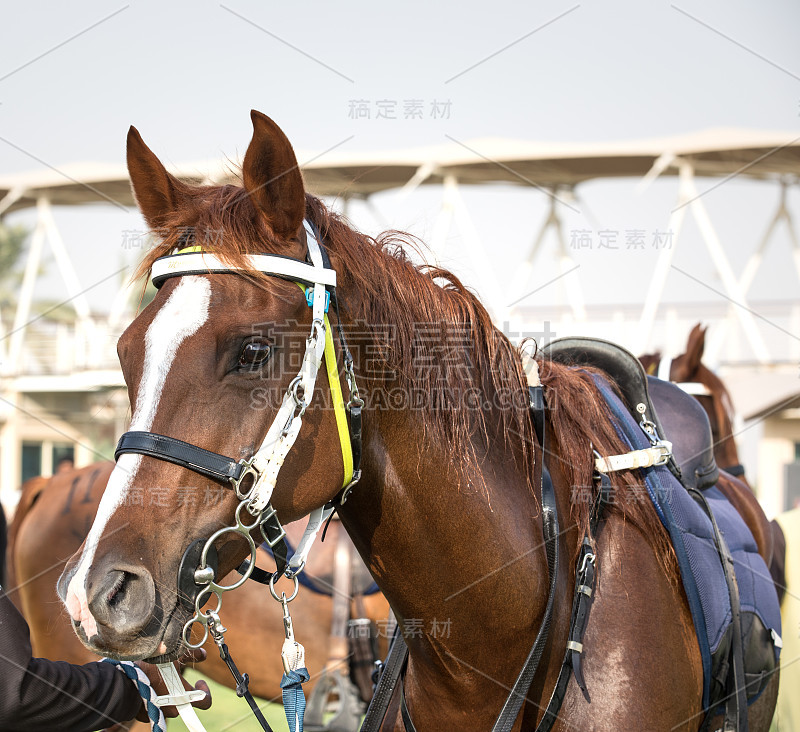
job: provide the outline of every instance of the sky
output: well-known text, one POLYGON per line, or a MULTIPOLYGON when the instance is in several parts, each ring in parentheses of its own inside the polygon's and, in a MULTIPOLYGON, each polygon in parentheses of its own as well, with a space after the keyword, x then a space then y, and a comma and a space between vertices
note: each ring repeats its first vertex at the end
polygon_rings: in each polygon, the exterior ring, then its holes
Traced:
MULTIPOLYGON (((388 3, 362 2, 275 4, 238 0, 221 2, 24 2, 15 6, 13 20, 0 27, 0 175, 58 167, 78 161, 123 162, 126 131, 133 123, 166 164, 214 158, 240 161, 251 135, 250 108, 272 115, 300 151, 381 150, 494 137, 574 142, 638 139, 724 126, 793 132, 800 127, 800 49, 796 41, 800 6, 789 2, 598 2, 388 3)), ((93 308, 106 310, 118 286, 117 278, 92 286, 140 254, 125 247, 129 232, 144 229, 140 215, 105 206, 56 210, 56 218, 93 308)), ((503 282, 525 256, 547 210, 547 197, 533 188, 504 186, 462 190, 495 279, 503 282)), ((676 193, 676 179, 667 177, 638 194, 635 180, 597 180, 579 187, 581 213, 564 212, 566 230, 613 231, 646 230, 648 238, 666 227, 676 193)), ((740 272, 777 204, 778 187, 734 178, 703 197, 736 272, 740 272)), ((587 303, 642 302, 658 252, 610 253, 595 249, 573 252, 587 303)), ((442 188, 425 186, 405 200, 392 191, 375 196, 373 212, 355 203, 349 212, 355 223, 373 233, 390 224, 428 239, 441 204, 442 188)), ((753 287, 753 299, 794 299, 799 282, 788 258, 788 238, 781 231, 753 287)), ((695 225, 689 222, 675 256, 675 264, 715 283, 714 272, 695 225)), ((487 275, 469 261, 455 231, 443 251, 432 253, 483 294, 487 275)), ((672 272, 666 300, 701 301, 720 297, 672 272)), ((555 242, 549 242, 527 284, 531 289, 554 278, 555 242)), ((54 297, 65 290, 52 264, 37 288, 40 296, 54 297)), ((544 307, 565 298, 564 284, 542 289, 530 307, 544 307)), ((21 213, 8 220, 32 224, 32 213, 21 213)), ((789 205, 797 211, 798 192, 790 190, 789 205)), ((718 182, 700 180, 701 191, 718 182)))

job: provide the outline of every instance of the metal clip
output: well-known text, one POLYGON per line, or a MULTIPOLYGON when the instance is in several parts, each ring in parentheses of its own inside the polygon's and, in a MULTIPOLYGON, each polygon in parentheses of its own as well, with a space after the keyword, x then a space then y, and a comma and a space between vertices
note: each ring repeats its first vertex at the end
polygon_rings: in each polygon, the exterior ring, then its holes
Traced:
POLYGON ((342 496, 340 501, 340 505, 344 505, 348 498, 350 493, 355 485, 359 482, 361 477, 362 472, 360 469, 353 472, 353 477, 346 487, 343 489, 342 496))
POLYGON ((584 556, 579 572, 582 573, 584 572, 586 568, 588 563, 595 564, 596 560, 596 556, 594 553, 590 552, 584 556))
POLYGON ((295 641, 291 616, 290 616, 288 608, 288 600, 285 593, 282 593, 280 603, 281 601, 283 612, 283 621, 285 634, 285 638, 291 641, 295 641))
POLYGON ((657 446, 661 441, 656 424, 649 420, 643 415, 639 425, 648 438, 653 446, 657 446))
POLYGON ((672 455, 672 443, 665 440, 661 440, 654 446, 661 450, 661 454, 654 463, 654 466, 658 466, 666 464, 672 455))
POLYGON ((353 406, 363 407, 365 403, 363 399, 360 396, 359 389, 357 385, 352 359, 346 360, 344 365, 345 369, 345 376, 349 392, 349 399, 346 407, 349 409, 353 406))
POLYGON ((238 479, 231 478, 230 481, 233 487, 237 497, 240 501, 247 499, 251 496, 253 488, 257 482, 260 476, 260 472, 254 467, 253 462, 255 455, 247 460, 243 459, 238 462, 242 466, 242 470, 238 479), (252 475, 252 481, 249 492, 244 493, 241 488, 244 479, 252 475))
POLYGON ((216 644, 221 647, 224 642, 224 634, 228 629, 222 624, 217 611, 211 610, 205 613, 206 619, 206 624, 209 633, 216 644))
POLYGON ((298 654, 298 650, 302 651, 295 639, 292 620, 288 608, 289 599, 282 593, 281 601, 283 612, 283 619, 285 638, 281 654, 281 658, 285 673, 289 674, 294 670, 292 660, 297 658, 298 654), (287 650, 287 643, 289 645, 287 650))

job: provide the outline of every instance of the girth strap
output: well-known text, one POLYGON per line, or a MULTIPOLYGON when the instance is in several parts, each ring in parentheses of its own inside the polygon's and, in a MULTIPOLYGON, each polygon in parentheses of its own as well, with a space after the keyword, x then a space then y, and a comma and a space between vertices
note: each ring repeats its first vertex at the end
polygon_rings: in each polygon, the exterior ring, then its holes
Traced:
POLYGON ((242 471, 242 465, 229 458, 171 437, 148 432, 131 431, 122 434, 115 451, 115 459, 126 453, 137 453, 173 463, 225 483, 238 479, 242 471))

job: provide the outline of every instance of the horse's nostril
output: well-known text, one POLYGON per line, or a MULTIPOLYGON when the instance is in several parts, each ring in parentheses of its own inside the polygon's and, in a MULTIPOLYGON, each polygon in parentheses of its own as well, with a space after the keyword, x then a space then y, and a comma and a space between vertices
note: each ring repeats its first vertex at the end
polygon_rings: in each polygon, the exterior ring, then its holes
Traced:
POLYGON ((108 593, 107 600, 108 605, 112 607, 120 602, 121 599, 124 598, 124 592, 122 592, 126 582, 127 576, 126 572, 122 571, 114 585, 108 593))
POLYGON ((98 623, 111 628, 118 633, 129 633, 136 632, 146 625, 152 615, 155 605, 155 590, 151 575, 143 568, 126 568, 114 568, 103 576, 87 581, 88 606, 91 614, 98 623))

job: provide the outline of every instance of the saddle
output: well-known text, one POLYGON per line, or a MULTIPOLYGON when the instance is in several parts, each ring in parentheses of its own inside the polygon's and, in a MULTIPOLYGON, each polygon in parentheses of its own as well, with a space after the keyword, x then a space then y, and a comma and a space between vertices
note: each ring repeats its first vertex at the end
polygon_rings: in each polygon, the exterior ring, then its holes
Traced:
POLYGON ((636 409, 637 405, 644 405, 644 414, 655 425, 660 436, 672 441, 674 464, 669 468, 687 488, 707 489, 716 484, 719 475, 713 452, 713 440, 707 415, 695 399, 676 396, 680 389, 674 385, 646 375, 640 361, 625 348, 605 340, 583 337, 569 337, 556 340, 541 349, 544 357, 564 365, 579 367, 588 366, 599 369, 607 374, 618 389, 630 413, 638 423, 643 414, 636 409))
POLYGON ((746 707, 763 691, 779 656, 781 627, 777 598, 766 567, 743 520, 715 487, 719 474, 714 459, 710 426, 704 410, 694 399, 670 383, 647 377, 638 359, 623 348, 607 341, 584 338, 568 338, 555 341, 543 350, 544 357, 569 366, 592 367, 606 373, 613 385, 597 373, 592 377, 610 409, 618 433, 632 450, 646 448, 650 442, 640 424, 643 412, 657 428, 660 437, 672 440, 675 463, 643 469, 647 491, 674 547, 700 647, 704 673, 703 704, 711 715, 728 696, 725 712, 732 729, 746 729, 746 707))
POLYGON ((670 382, 649 376, 647 378, 650 394, 668 438, 673 440, 673 455, 681 470, 681 482, 688 488, 703 490, 713 487, 718 482, 719 474, 713 451, 713 439, 707 414, 698 401, 686 395, 680 387, 670 382))

